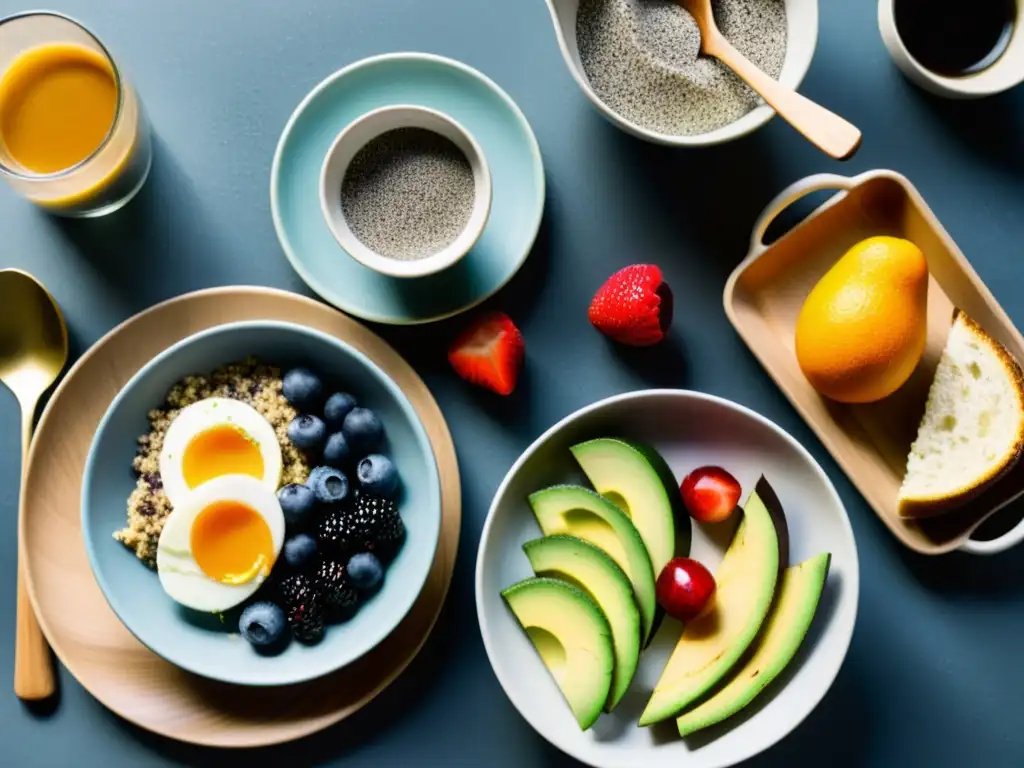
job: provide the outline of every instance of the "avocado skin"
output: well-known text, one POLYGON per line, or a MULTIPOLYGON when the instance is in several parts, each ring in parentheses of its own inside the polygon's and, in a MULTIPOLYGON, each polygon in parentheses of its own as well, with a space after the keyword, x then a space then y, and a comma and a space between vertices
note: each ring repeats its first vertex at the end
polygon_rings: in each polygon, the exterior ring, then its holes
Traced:
POLYGON ((688 557, 690 553, 692 544, 692 521, 683 503, 678 483, 671 469, 660 453, 648 445, 637 442, 628 442, 632 447, 642 454, 658 475, 668 494, 674 516, 676 540, 675 557, 688 557))
POLYGON ((605 615, 611 628, 615 667, 605 712, 611 712, 627 691, 637 668, 640 651, 641 619, 634 597, 632 585, 625 573, 606 552, 588 541, 566 534, 556 534, 525 542, 523 549, 536 575, 562 579, 588 593, 605 615))
MULTIPOLYGON (((692 521, 683 504, 674 475, 664 458, 652 448, 642 443, 630 442, 629 445, 642 454, 658 475, 669 496, 675 521, 675 557, 689 557, 692 545, 692 521)), ((650 633, 645 644, 645 648, 650 645, 658 631, 666 615, 665 611, 659 604, 656 610, 650 633)), ((655 573, 655 579, 661 574, 655 573)))
MULTIPOLYGON (((668 502, 670 513, 671 536, 673 543, 671 557, 689 556, 692 540, 692 521, 683 503, 676 478, 668 464, 658 451, 648 444, 636 440, 619 438, 599 437, 574 444, 570 450, 586 474, 586 461, 583 457, 590 451, 619 449, 636 453, 653 473, 664 492, 668 502)), ((649 646, 661 625, 666 613, 660 605, 656 605, 650 629, 643 647, 649 646)), ((649 551, 654 569, 655 580, 665 563, 657 563, 657 553, 649 551)), ((599 484, 597 478, 587 474, 595 489, 599 484)))
POLYGON ((780 571, 780 540, 786 537, 784 513, 772 488, 762 475, 743 507, 743 515, 721 565, 715 575, 718 586, 713 611, 719 611, 721 616, 714 620, 711 614, 703 614, 687 624, 638 723, 645 726, 676 716, 715 687, 736 665, 753 642, 769 614, 777 588, 780 571), (686 642, 692 637, 698 637, 719 624, 732 627, 731 633, 717 636, 715 644, 686 642), (735 615, 740 610, 746 611, 738 623, 735 615), (730 622, 725 622, 724 615, 732 617, 730 622))
POLYGON ((795 656, 803 642, 819 606, 831 563, 831 553, 823 553, 787 569, 776 603, 748 659, 715 694, 691 710, 678 717, 676 722, 679 733, 683 737, 726 720, 746 707, 782 673, 795 656))
POLYGON ((754 491, 761 500, 772 519, 778 537, 779 557, 779 576, 783 573, 789 560, 789 535, 788 524, 782 504, 776 492, 762 474, 755 485, 754 491))
POLYGON ((538 512, 538 507, 542 506, 548 499, 560 497, 563 503, 559 514, 578 509, 600 516, 587 508, 592 505, 600 509, 610 517, 615 518, 622 531, 615 531, 619 543, 623 548, 630 566, 627 573, 633 586, 642 621, 643 638, 647 639, 651 637, 653 621, 657 607, 655 588, 655 577, 648 551, 630 517, 617 506, 593 490, 582 486, 570 484, 558 484, 530 493, 528 501, 543 532, 547 535, 555 533, 565 533, 589 540, 569 526, 557 526, 558 530, 554 529, 545 515, 538 512))
POLYGON ((587 593, 563 580, 545 577, 530 577, 515 583, 501 591, 500 595, 530 639, 547 668, 548 660, 529 632, 530 627, 542 629, 555 637, 563 649, 565 662, 575 674, 570 674, 559 683, 559 687, 570 706, 581 730, 588 730, 599 717, 608 698, 614 666, 611 630, 605 615, 587 593), (543 621, 524 621, 523 614, 535 609, 539 604, 543 615, 548 605, 553 606, 543 621), (571 635, 586 632, 582 642, 571 643, 571 635), (559 623, 565 631, 559 631, 559 623))

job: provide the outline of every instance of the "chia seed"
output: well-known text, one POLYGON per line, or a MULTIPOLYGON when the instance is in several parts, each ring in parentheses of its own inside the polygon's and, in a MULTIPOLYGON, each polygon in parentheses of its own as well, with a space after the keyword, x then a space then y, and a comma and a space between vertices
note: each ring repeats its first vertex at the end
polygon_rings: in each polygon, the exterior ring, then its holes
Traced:
POLYGON ((463 152, 449 139, 429 130, 417 128, 402 128, 389 131, 372 140, 357 153, 346 171, 342 184, 341 199, 343 214, 352 233, 366 246, 380 255, 403 260, 426 258, 444 249, 458 237, 468 224, 475 203, 475 182, 472 168, 463 152))
MULTIPOLYGON (((762 103, 761 98, 727 67, 715 59, 699 55, 700 33, 694 18, 675 0, 581 0, 577 17, 577 40, 582 66, 595 93, 604 103, 627 119, 647 129, 669 135, 693 135, 713 131, 735 121, 762 103)), ((786 16, 784 0, 712 0, 714 17, 720 32, 743 54, 768 75, 778 79, 786 54, 786 16)))

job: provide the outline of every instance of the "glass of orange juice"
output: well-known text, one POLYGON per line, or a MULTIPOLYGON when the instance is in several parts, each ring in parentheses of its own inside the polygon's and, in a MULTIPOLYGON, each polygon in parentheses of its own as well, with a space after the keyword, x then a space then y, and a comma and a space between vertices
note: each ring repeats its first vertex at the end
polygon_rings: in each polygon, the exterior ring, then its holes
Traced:
POLYGON ((18 14, 0 20, 0 174, 15 190, 39 206, 57 215, 80 217, 100 216, 120 209, 141 189, 149 173, 152 153, 150 131, 139 98, 101 41, 80 23, 56 12, 41 11, 18 14))

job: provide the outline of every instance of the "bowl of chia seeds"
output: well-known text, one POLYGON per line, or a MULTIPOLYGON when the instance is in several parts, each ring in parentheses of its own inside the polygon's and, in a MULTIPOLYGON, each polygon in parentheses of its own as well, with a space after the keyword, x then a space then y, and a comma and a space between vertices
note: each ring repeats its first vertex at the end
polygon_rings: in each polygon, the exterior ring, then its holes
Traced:
POLYGON ((482 233, 489 216, 492 196, 490 172, 482 149, 470 133, 454 119, 438 111, 420 106, 398 105, 379 108, 357 118, 339 133, 323 161, 320 180, 320 203, 329 227, 343 249, 363 266, 393 277, 420 277, 448 269, 472 249, 482 233))
MULTIPOLYGON (((763 126, 776 112, 720 61, 699 54, 701 35, 694 19, 676 0, 547 0, 563 59, 583 92, 606 118, 625 131, 648 141, 675 146, 706 146, 736 139, 763 126)), ((712 0, 714 17, 722 34, 759 68, 783 84, 797 89, 808 70, 816 47, 818 28, 818 0, 712 0)))

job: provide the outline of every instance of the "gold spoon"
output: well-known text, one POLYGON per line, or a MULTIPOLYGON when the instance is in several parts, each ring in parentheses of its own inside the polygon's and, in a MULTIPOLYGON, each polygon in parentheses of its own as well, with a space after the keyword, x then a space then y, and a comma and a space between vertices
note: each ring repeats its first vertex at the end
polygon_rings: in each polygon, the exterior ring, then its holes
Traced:
POLYGON ((846 120, 770 77, 754 65, 721 34, 714 20, 711 0, 675 0, 690 13, 699 27, 701 38, 701 53, 716 58, 731 69, 755 91, 784 119, 813 144, 836 160, 849 159, 861 145, 861 131, 846 120))
MULTIPOLYGON (((25 475, 35 412, 40 397, 56 380, 68 357, 67 329, 60 309, 48 291, 31 275, 16 269, 0 269, 0 381, 10 389, 18 401, 22 412, 22 481, 25 475)), ((29 600, 22 567, 19 562, 17 580, 17 619, 14 688, 16 695, 22 700, 39 700, 51 696, 55 690, 55 676, 48 646, 29 600)))

